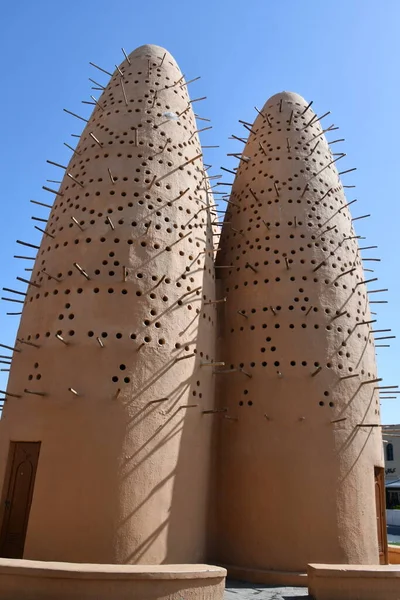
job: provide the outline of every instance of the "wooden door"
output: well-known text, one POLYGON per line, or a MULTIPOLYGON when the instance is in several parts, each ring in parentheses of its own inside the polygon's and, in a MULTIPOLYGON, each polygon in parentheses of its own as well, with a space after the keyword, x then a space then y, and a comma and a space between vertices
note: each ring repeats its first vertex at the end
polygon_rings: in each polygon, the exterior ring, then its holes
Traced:
POLYGON ((388 564, 388 548, 386 524, 386 509, 385 496, 384 473, 384 469, 380 467, 375 467, 375 496, 376 504, 377 526, 379 553, 380 564, 388 564))
POLYGON ((4 504, 2 512, 3 516, 0 537, 0 556, 8 558, 22 558, 23 554, 36 473, 40 448, 40 442, 11 442, 10 447, 3 500, 4 504))

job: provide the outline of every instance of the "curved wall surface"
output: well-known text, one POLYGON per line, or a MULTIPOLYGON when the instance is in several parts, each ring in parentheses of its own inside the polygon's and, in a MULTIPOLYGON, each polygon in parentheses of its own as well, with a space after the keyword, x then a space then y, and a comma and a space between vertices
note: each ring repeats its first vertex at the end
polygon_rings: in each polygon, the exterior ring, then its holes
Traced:
POLYGON ((380 424, 373 328, 365 282, 375 276, 364 273, 357 240, 344 191, 334 160, 340 159, 335 145, 329 146, 319 121, 303 98, 287 91, 272 97, 254 122, 234 182, 223 228, 217 262, 221 294, 226 296, 219 356, 227 364, 218 378, 218 402, 233 418, 221 420, 217 479, 217 557, 223 564, 269 570, 304 571, 308 562, 356 563, 379 563, 373 467, 383 467, 381 428, 364 426, 380 424))
MULTIPOLYGON (((96 563, 194 563, 204 559, 210 451, 211 420, 203 417, 202 410, 212 408, 214 394, 211 369, 200 364, 214 360, 215 304, 213 265, 211 211, 213 205, 203 164, 196 123, 183 76, 170 54, 158 46, 141 46, 116 69, 97 102, 70 161, 55 198, 35 262, 18 332, 1 427, 0 456, 0 481, 3 481, 10 441, 41 441, 41 448, 23 558, 96 563)), ((29 247, 20 254, 32 255, 29 247)))

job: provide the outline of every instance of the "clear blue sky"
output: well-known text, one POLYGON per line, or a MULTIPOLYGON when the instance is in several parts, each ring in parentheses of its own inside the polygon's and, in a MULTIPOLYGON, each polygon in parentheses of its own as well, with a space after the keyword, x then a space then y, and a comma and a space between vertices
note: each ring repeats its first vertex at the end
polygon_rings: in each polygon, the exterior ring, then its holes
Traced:
MULTIPOLYGON (((214 164, 214 174, 223 166, 233 165, 225 155, 237 149, 239 144, 227 138, 232 134, 245 134, 237 119, 252 121, 255 116, 254 105, 260 106, 274 93, 284 90, 296 91, 313 102, 317 114, 331 110, 327 125, 333 122, 340 127, 338 136, 347 139, 341 148, 348 156, 342 162, 342 168, 358 167, 345 181, 357 185, 356 190, 349 190, 348 199, 359 198, 353 209, 353 216, 372 212, 372 217, 357 223, 357 233, 367 237, 365 245, 378 245, 380 249, 371 255, 383 259, 376 269, 380 288, 389 288, 388 305, 377 305, 379 328, 391 328, 395 334, 400 332, 400 293, 398 240, 400 232, 399 192, 395 176, 399 169, 399 44, 400 2, 396 0, 375 1, 371 0, 252 0, 153 1, 125 0, 107 2, 103 0, 37 1, 3 2, 0 42, 2 92, 0 96, 1 132, 1 179, 2 201, 0 248, 0 285, 25 290, 14 278, 24 275, 24 263, 12 258, 18 249, 16 238, 38 243, 41 235, 34 230, 31 215, 41 215, 28 200, 52 201, 41 188, 46 179, 57 178, 57 169, 46 164, 46 158, 65 163, 71 155, 62 142, 73 143, 72 133, 81 133, 80 122, 61 111, 65 107, 87 117, 90 111, 80 100, 90 100, 91 91, 88 76, 105 83, 107 78, 88 65, 92 61, 111 71, 123 60, 121 46, 128 52, 145 43, 154 43, 165 47, 173 54, 188 79, 201 75, 201 80, 191 85, 191 94, 208 96, 201 104, 201 116, 212 118, 213 130, 203 133, 203 144, 220 144, 220 150, 206 150, 206 162, 214 164)), ((378 349, 379 373, 387 385, 399 384, 399 340, 393 340, 390 348, 378 349)), ((0 343, 13 344, 18 318, 4 315, 18 306, 3 302, 0 306, 0 343)), ((399 401, 387 400, 382 407, 384 423, 400 422, 399 401)), ((0 389, 6 385, 6 374, 0 372, 0 389)))

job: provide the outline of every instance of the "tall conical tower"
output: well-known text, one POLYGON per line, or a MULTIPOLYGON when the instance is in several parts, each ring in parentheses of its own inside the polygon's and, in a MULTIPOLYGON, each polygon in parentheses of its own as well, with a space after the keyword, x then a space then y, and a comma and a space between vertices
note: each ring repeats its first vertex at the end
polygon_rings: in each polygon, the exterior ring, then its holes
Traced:
POLYGON ((0 475, 5 503, 3 514, 2 556, 21 557, 26 533, 24 558, 99 563, 163 563, 195 562, 204 559, 211 427, 212 420, 202 417, 202 410, 213 408, 213 382, 211 370, 206 364, 214 360, 215 297, 213 276, 212 199, 208 190, 197 129, 185 80, 172 56, 159 46, 140 46, 115 70, 95 106, 67 167, 52 162, 66 172, 61 185, 53 191, 55 200, 34 265, 15 346, 0 435, 0 475), (23 507, 12 502, 15 489, 21 494, 23 507), (18 448, 18 440, 32 445, 18 448))
POLYGON ((294 572, 305 571, 308 562, 347 563, 379 563, 375 490, 375 473, 382 473, 383 461, 379 414, 378 383, 366 281, 374 278, 364 273, 351 215, 336 165, 341 155, 332 153, 318 118, 300 95, 284 92, 271 97, 253 124, 241 158, 225 218, 218 257, 221 292, 226 298, 219 355, 226 365, 219 377, 218 401, 234 418, 221 420, 217 482, 217 559, 226 564, 244 568, 294 572))

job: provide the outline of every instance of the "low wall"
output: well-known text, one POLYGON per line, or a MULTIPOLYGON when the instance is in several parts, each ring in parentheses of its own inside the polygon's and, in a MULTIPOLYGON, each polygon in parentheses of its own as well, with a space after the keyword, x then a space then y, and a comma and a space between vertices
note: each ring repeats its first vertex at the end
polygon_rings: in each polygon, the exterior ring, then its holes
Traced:
POLYGON ((159 566, 131 565, 84 564, 7 559, 2 558, 0 562, 0 600, 156 600, 223 600, 226 570, 222 568, 206 565, 163 565, 159 566))
POLYGON ((398 526, 400 527, 400 510, 391 509, 387 509, 386 512, 387 525, 398 526))
POLYGON ((396 565, 346 565, 308 564, 308 583, 309 593, 314 600, 400 600, 400 567, 396 565))

